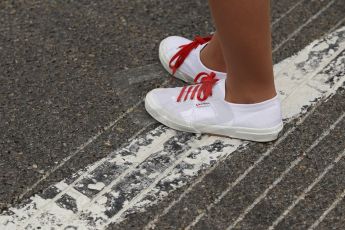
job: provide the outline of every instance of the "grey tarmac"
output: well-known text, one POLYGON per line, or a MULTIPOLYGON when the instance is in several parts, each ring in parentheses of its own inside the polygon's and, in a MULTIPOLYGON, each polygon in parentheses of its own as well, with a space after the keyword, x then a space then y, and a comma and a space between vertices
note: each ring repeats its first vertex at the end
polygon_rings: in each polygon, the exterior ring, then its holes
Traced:
MULTIPOLYGON (((81 170, 127 145, 132 140, 160 127, 144 110, 143 98, 149 90, 159 86, 182 85, 179 81, 170 81, 169 76, 158 63, 157 48, 160 40, 169 35, 183 35, 191 38, 197 34, 204 35, 214 31, 206 1, 131 0, 69 1, 5 1, 0 2, 0 209, 3 214, 10 208, 30 202, 28 198, 38 194, 46 198, 54 198, 57 192, 51 186, 64 179, 72 182, 81 170)), ((158 215, 163 214, 154 225, 156 229, 181 229, 187 227, 200 213, 204 215, 191 229, 224 229, 231 225, 279 176, 293 161, 306 151, 311 144, 345 112, 345 93, 342 87, 333 96, 320 103, 301 124, 297 125, 295 120, 286 125, 285 131, 292 127, 297 127, 267 158, 217 204, 205 212, 206 208, 226 189, 229 182, 233 181, 272 145, 249 143, 249 147, 237 150, 233 155, 212 166, 214 171, 202 178, 203 172, 187 181, 185 185, 172 192, 162 200, 141 212, 129 213, 122 222, 110 225, 109 229, 142 229, 158 215), (201 182, 166 213, 161 213, 199 178, 201 182)), ((273 56, 275 64, 293 55, 312 42, 345 25, 345 2, 341 0, 273 0, 272 5, 273 56)), ((234 227, 240 229, 263 229, 269 227, 320 173, 338 156, 345 146, 344 120, 341 120, 301 161, 234 227)), ((344 159, 340 159, 318 184, 295 206, 277 226, 278 229, 305 229, 316 221, 345 190, 344 159)), ((317 229, 344 229, 345 200, 340 200, 318 225, 317 229)), ((59 200, 64 204, 72 204, 66 195, 59 200)), ((182 135, 178 138, 200 138, 182 135)), ((169 151, 179 154, 174 147, 169 151)), ((90 189, 88 195, 95 191, 90 189)))

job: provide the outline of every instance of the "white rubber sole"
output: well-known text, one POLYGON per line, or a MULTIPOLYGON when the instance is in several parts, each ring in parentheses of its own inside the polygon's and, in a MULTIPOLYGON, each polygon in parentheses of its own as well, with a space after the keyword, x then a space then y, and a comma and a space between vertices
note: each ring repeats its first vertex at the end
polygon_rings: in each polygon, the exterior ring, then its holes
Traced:
MULTIPOLYGON (((219 135, 233 138, 252 141, 261 142, 267 142, 272 141, 277 139, 279 134, 283 128, 283 123, 281 122, 280 124, 274 127, 262 129, 256 129, 240 127, 228 127, 213 125, 212 126, 198 127, 202 130, 208 130, 202 133, 206 133, 215 135, 219 135)), ((146 110, 154 119, 170 128, 181 131, 185 132, 196 133, 201 133, 200 131, 194 129, 183 124, 179 124, 179 123, 157 112, 159 110, 153 105, 155 104, 146 97, 145 102, 145 106, 146 110)))
POLYGON ((169 66, 169 64, 170 60, 165 56, 165 52, 166 53, 164 49, 165 45, 164 46, 165 40, 166 39, 162 40, 159 46, 159 59, 161 63, 165 70, 173 76, 185 82, 190 83, 194 83, 193 80, 188 80, 192 78, 188 75, 184 73, 179 70, 176 71, 175 74, 172 74, 172 72, 169 66))

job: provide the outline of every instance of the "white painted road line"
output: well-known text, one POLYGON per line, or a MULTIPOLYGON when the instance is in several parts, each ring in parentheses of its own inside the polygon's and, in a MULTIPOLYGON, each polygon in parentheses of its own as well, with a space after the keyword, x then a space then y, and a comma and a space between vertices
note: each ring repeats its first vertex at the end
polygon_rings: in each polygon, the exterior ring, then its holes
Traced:
MULTIPOLYGON (((145 229, 153 228, 155 224, 161 216, 163 216, 177 203, 191 191, 193 187, 197 185, 206 175, 212 172, 214 168, 212 168, 205 173, 197 180, 185 191, 181 195, 178 199, 172 202, 168 207, 164 209, 164 211, 157 216, 145 226, 145 229)), ((279 64, 275 66, 275 72, 278 79, 280 80, 279 76, 286 75, 295 78, 295 77, 300 78, 301 74, 300 72, 300 76, 290 74, 295 72, 298 73, 298 71, 291 70, 291 68, 295 68, 296 64, 294 58, 286 60, 279 64), (284 72, 282 66, 284 66, 290 73, 284 72), (290 66, 289 68, 286 66, 290 66)), ((311 73, 313 74, 317 73, 325 67, 325 66, 330 63, 324 60, 323 59, 324 65, 321 65, 311 73)), ((201 213, 187 228, 188 229, 193 226, 203 217, 205 213, 201 213)), ((340 87, 343 81, 338 81, 331 91, 333 92, 340 87)), ((344 68, 339 64, 332 67, 340 71, 344 68)), ((312 47, 317 49, 317 46, 313 47, 313 43, 305 49, 312 51, 312 47)), ((288 111, 284 111, 284 115, 287 117, 293 117, 293 114, 288 114, 288 111)), ((294 127, 286 132, 288 134, 294 131, 296 127, 294 127)), ((264 157, 258 159, 258 163, 262 161, 266 157, 264 153, 264 157)), ((305 93, 305 92, 301 92, 297 90, 297 93, 295 93, 298 97, 301 93, 305 93)), ((304 118, 297 123, 302 123, 307 117, 306 115, 304 118)), ((279 82, 275 84, 283 86, 285 83, 283 82, 279 83, 279 82)), ((295 89, 294 85, 286 88, 295 89)), ((252 170, 249 168, 247 173, 243 173, 246 175, 252 170)), ((310 65, 312 61, 321 61, 317 60, 310 59, 310 65)), ((298 2, 295 6, 299 4, 305 0, 301 0, 303 1, 298 2)), ((299 100, 292 100, 293 104, 294 103, 299 100)), ((280 138, 285 140, 285 135, 280 138)), ((295 111, 289 107, 290 111, 295 111)), ((313 96, 312 92, 309 96, 313 96)), ((296 86, 301 83, 297 83, 296 86)), ((298 103, 297 106, 301 106, 298 103)), ((323 43, 320 47, 324 45, 323 43)), ((301 53, 299 55, 303 56, 301 53)), ((307 77, 304 76, 303 79, 307 77)), ((293 9, 288 10, 292 11, 293 9)), ((306 92, 308 94, 310 92, 306 92)), ((256 162, 255 161, 254 166, 256 162)), ((316 43, 318 42, 313 42, 316 43)), ((283 99, 285 98, 280 98, 283 99)))
MULTIPOLYGON (((216 162, 233 153, 238 147, 247 143, 238 140, 204 135, 200 136, 178 132, 160 126, 142 138, 136 138, 128 146, 113 153, 104 160, 91 165, 71 178, 62 181, 51 188, 56 193, 51 199, 34 195, 29 203, 22 206, 11 208, 8 213, 0 215, 0 225, 1 229, 26 228, 35 228, 40 226, 60 228, 64 226, 75 227, 82 229, 100 229, 112 222, 118 223, 129 213, 141 211, 162 199, 169 193, 179 187, 183 186, 186 182, 200 173, 202 169, 211 167, 216 162)), ((283 61, 275 66, 276 82, 282 101, 283 116, 287 120, 300 115, 305 111, 305 107, 313 105, 317 101, 334 93, 337 88, 345 81, 344 75, 339 75, 338 59, 345 50, 345 27, 322 39, 314 42, 297 55, 283 61), (335 70, 328 73, 321 71, 330 66, 335 70)))
MULTIPOLYGON (((44 204, 41 203, 41 208, 29 219, 22 225, 30 225, 30 219, 40 218, 40 215, 50 208, 50 206, 61 198, 66 194, 70 195, 77 200, 77 197, 83 197, 88 201, 80 202, 80 207, 83 208, 94 202, 94 200, 101 196, 110 190, 112 186, 123 179, 140 165, 145 160, 152 155, 152 149, 156 150, 160 150, 162 148, 162 144, 171 138, 175 137, 175 132, 172 130, 168 130, 165 132, 159 128, 152 133, 149 133, 146 137, 146 139, 153 139, 149 146, 148 144, 137 156, 134 160, 131 156, 129 158, 121 157, 121 159, 117 159, 119 155, 122 155, 117 152, 112 154, 108 157, 101 160, 90 167, 80 176, 72 183, 64 187, 59 194, 56 195, 53 199, 49 200, 44 204), (111 183, 107 185, 103 184, 104 185, 100 191, 96 194, 94 198, 90 198, 86 197, 76 189, 82 180, 90 176, 93 171, 100 167, 101 167, 103 163, 114 161, 118 164, 116 166, 123 165, 125 166, 118 169, 118 173, 113 175, 114 179, 111 183), (150 137, 157 132, 163 132, 166 134, 163 136, 159 136, 158 138, 154 138, 150 137), (72 194, 77 194, 75 195, 71 195, 72 194)), ((120 151, 127 150, 133 145, 137 145, 138 140, 133 140, 133 142, 127 147, 120 151)))
POLYGON ((319 218, 319 219, 314 222, 308 229, 308 230, 312 230, 316 228, 336 206, 344 199, 345 195, 345 189, 334 201, 325 211, 319 218))
POLYGON ((271 28, 280 21, 284 18, 295 9, 302 4, 305 0, 301 0, 296 3, 288 10, 278 18, 271 23, 271 28))
MULTIPOLYGON (((303 121, 314 111, 312 110, 306 114, 303 118, 299 120, 297 124, 284 133, 284 135, 277 140, 269 149, 265 152, 248 168, 232 183, 227 187, 215 201, 207 206, 205 210, 198 215, 185 229, 188 230, 195 226, 206 214, 209 211, 219 203, 229 192, 247 176, 250 172, 268 156, 270 155, 272 151, 284 141, 296 128, 299 124, 303 123, 303 121)), ((151 225, 153 225, 152 222, 151 225)), ((316 108, 315 106, 314 109, 316 108)))
MULTIPOLYGON (((109 130, 113 127, 130 113, 136 109, 140 104, 144 102, 144 98, 128 109, 116 119, 108 124, 108 125, 102 128, 101 130, 91 137, 85 142, 79 146, 78 145, 77 149, 69 154, 56 165, 42 175, 42 177, 38 179, 35 183, 30 186, 22 193, 18 196, 19 201, 31 191, 36 188, 39 184, 45 180, 53 173, 65 165, 68 161, 74 157, 97 139, 103 134, 109 130)), ((161 84, 161 86, 165 86, 168 82, 168 79, 161 84)), ((136 134, 132 136, 132 138, 136 137, 136 136, 141 133, 136 133, 136 134)), ((120 71, 122 72, 120 73, 124 72, 126 71, 120 71)), ((151 66, 152 64, 151 65, 147 65, 147 66, 151 66)))
MULTIPOLYGON (((171 164, 168 168, 162 167, 159 168, 159 171, 150 176, 146 175, 138 175, 138 179, 142 185, 147 183, 148 187, 144 187, 136 188, 134 192, 129 187, 126 192, 121 192, 128 194, 127 198, 132 197, 130 201, 120 210, 113 214, 116 214, 108 221, 101 224, 103 225, 107 225, 109 221, 117 220, 121 215, 122 213, 131 208, 135 205, 152 191, 155 186, 157 186, 157 183, 162 181, 163 178, 166 179, 169 177, 175 168, 183 168, 183 161, 188 160, 188 156, 193 156, 194 159, 189 159, 194 161, 195 157, 209 155, 217 157, 217 155, 223 154, 221 150, 219 153, 210 151, 204 151, 200 150, 199 144, 201 143, 205 146, 212 146, 217 139, 217 138, 204 135, 197 141, 190 143, 195 145, 194 147, 192 146, 188 151, 188 148, 184 147, 185 151, 180 154, 175 157, 177 158, 172 158, 171 164)), ((224 148, 231 152, 238 147, 236 146, 232 145, 241 142, 237 140, 233 140, 233 144, 229 145, 224 144, 224 148)), ((122 190, 123 185, 116 188, 111 188, 112 192, 122 190)), ((210 159, 203 158, 198 161, 205 163, 210 162, 210 159)), ((174 155, 172 152, 165 155, 174 155)), ((74 217, 73 219, 78 221, 78 218, 74 217)), ((174 173, 173 176, 175 177, 178 173, 174 173)), ((154 167, 156 165, 151 165, 150 168, 154 167)), ((98 215, 95 212, 94 215, 98 215)), ((102 197, 99 198, 102 199, 102 197)))
MULTIPOLYGON (((39 184, 45 180, 53 173, 63 166, 72 158, 92 143, 99 137, 108 130, 113 127, 121 120, 125 117, 132 111, 140 105, 143 100, 142 100, 130 108, 123 114, 115 120, 110 123, 106 126, 100 131, 90 138, 84 143, 79 146, 75 151, 71 153, 58 164, 43 174, 41 178, 40 178, 33 184, 29 187, 22 193, 18 196, 19 201, 31 191, 36 188, 39 184)), ((280 21, 282 18, 286 16, 286 14, 279 18, 274 22, 271 24, 273 25, 280 21)), ((298 6, 303 0, 293 6, 289 11, 290 12, 298 6)), ((165 81, 162 85, 162 86, 166 85, 168 81, 165 81)), ((149 78, 154 78, 154 76, 149 76, 149 78)), ((131 79, 130 77, 129 82, 132 83, 131 79)), ((144 67, 151 66, 152 64, 144 67)), ((278 50, 277 48, 276 50, 272 52, 274 52, 278 50)), ((292 38, 288 38, 287 40, 288 40, 292 38)), ((139 67, 139 68, 143 68, 143 67, 139 67)), ((125 71, 121 71, 121 73, 123 72, 125 71)), ((282 45, 284 44, 279 44, 282 45)), ((139 78, 134 78, 137 79, 139 78)))
POLYGON ((325 11, 331 6, 335 3, 336 0, 333 0, 331 1, 319 11, 315 14, 299 27, 285 39, 279 44, 273 48, 273 53, 277 52, 280 48, 292 38, 298 34, 301 30, 309 24, 316 19, 325 11))
MULTIPOLYGON (((314 51, 323 50, 330 45, 326 37, 326 41, 313 43, 304 50, 308 50, 308 54, 302 51, 296 56, 296 60, 286 60, 276 66, 275 70, 279 71, 277 76, 288 76, 288 78, 279 77, 276 81, 277 88, 280 89, 280 86, 284 86, 288 88, 285 92, 289 92, 288 96, 283 97, 283 101, 282 105, 283 111, 283 115, 289 117, 294 116, 289 111, 294 111, 298 108, 303 107, 298 98, 302 96, 312 100, 312 97, 317 98, 316 94, 323 92, 327 92, 327 88, 328 88, 328 92, 334 92, 341 84, 336 84, 333 89, 328 87, 324 88, 319 86, 319 88, 311 86, 317 82, 326 82, 327 76, 320 71, 328 65, 332 66, 336 70, 333 72, 339 74, 343 69, 342 62, 336 65, 331 65, 332 61, 338 63, 339 58, 338 55, 345 51, 345 34, 344 32, 342 40, 342 44, 335 56, 320 59, 310 56, 311 52, 315 55, 314 51), (309 81, 306 85, 305 79, 313 79, 317 80, 313 84, 309 84, 314 80, 309 81), (298 55, 302 59, 300 63, 296 62, 298 55), (307 65, 301 65, 303 59, 306 59, 307 65), (289 82, 289 78, 296 78, 294 82, 289 82), (311 69, 307 68, 310 64, 314 67, 311 69), (299 70, 302 66, 303 71, 299 70), (334 61, 333 58, 337 58, 334 61), (292 65, 291 63, 296 63, 292 65), (308 87, 303 87, 307 85, 308 87)), ((218 197, 214 203, 212 203, 191 222, 187 227, 188 229, 196 225, 206 213, 222 200, 226 194, 227 194, 239 183, 258 165, 268 156, 269 156, 276 146, 292 132, 293 132, 296 126, 289 130, 276 142, 274 146, 267 151, 250 167, 242 174, 218 197)), ((345 80, 345 76, 342 75, 343 79, 341 85, 345 80)), ((331 37, 328 37, 329 41, 332 40, 331 37)), ((345 31, 345 27, 341 30, 345 31)))
POLYGON ((29 187, 21 194, 18 197, 19 200, 23 198, 27 193, 31 191, 39 185, 42 181, 46 180, 49 176, 60 168, 68 162, 68 161, 79 153, 92 143, 99 137, 108 130, 114 126, 121 120, 125 117, 142 103, 144 101, 140 101, 132 107, 130 108, 126 111, 119 117, 115 120, 110 123, 100 131, 90 138, 84 143, 78 147, 75 151, 69 154, 68 156, 61 160, 61 162, 49 170, 45 173, 44 173, 42 177, 29 187))
POLYGON ((342 151, 332 163, 328 165, 322 173, 308 186, 287 209, 277 218, 269 228, 271 230, 275 228, 289 213, 300 201, 304 199, 309 192, 313 189, 315 185, 319 183, 330 170, 333 169, 337 162, 338 163, 345 155, 345 151, 342 151))
MULTIPOLYGON (((104 227, 108 225, 108 224, 112 222, 116 222, 122 214, 138 202, 142 200, 161 180, 165 177, 180 163, 197 148, 192 148, 191 150, 187 151, 163 172, 156 178, 154 182, 150 184, 150 186, 145 189, 138 194, 129 204, 114 216, 106 222, 104 223, 104 227)), ((210 137, 208 136, 203 136, 205 142, 209 141, 210 137)))
POLYGON ((341 20, 335 25, 327 32, 325 33, 328 34, 334 32, 337 28, 338 30, 338 26, 339 28, 345 21, 345 17, 341 20))
POLYGON ((265 198, 271 190, 275 188, 285 177, 290 171, 294 168, 306 157, 308 153, 316 147, 325 137, 329 135, 329 134, 338 124, 340 122, 344 119, 345 115, 345 113, 344 113, 326 130, 319 136, 305 152, 293 161, 291 162, 289 167, 283 172, 281 174, 266 190, 255 199, 253 203, 246 208, 240 215, 227 229, 229 230, 235 228, 237 224, 241 222, 253 208, 265 198))
MULTIPOLYGON (((178 203, 187 195, 191 192, 196 185, 197 185, 209 174, 218 166, 222 159, 219 159, 219 160, 215 165, 210 168, 193 182, 179 197, 178 199, 174 200, 164 209, 162 213, 160 213, 154 217, 152 221, 151 221, 145 226, 142 228, 145 230, 153 229, 154 228, 156 223, 159 219, 161 217, 165 215, 178 203)), ((230 156, 226 156, 229 161, 233 155, 231 154, 228 155, 230 156)))

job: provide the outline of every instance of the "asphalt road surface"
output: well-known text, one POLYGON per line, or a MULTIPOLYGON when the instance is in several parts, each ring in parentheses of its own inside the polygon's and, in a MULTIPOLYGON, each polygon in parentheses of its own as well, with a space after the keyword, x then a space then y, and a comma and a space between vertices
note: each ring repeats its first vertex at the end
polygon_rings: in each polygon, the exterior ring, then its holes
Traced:
POLYGON ((285 129, 278 141, 264 144, 247 142, 226 138, 175 132, 156 123, 144 110, 143 98, 149 90, 159 86, 180 85, 179 81, 170 81, 169 76, 158 63, 157 48, 160 40, 170 35, 180 35, 192 38, 195 34, 206 35, 214 30, 206 0, 182 1, 153 0, 45 1, 4 1, 0 3, 0 229, 260 229, 345 229, 345 41, 345 0, 272 0, 272 29, 276 82, 283 105, 285 129))

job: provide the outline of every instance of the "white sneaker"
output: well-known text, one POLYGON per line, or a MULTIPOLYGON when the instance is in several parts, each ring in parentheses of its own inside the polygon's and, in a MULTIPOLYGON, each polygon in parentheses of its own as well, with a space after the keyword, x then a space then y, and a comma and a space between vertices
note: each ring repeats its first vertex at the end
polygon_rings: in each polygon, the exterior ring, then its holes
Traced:
POLYGON ((275 140, 283 127, 280 104, 279 100, 277 96, 269 100, 260 103, 252 104, 238 104, 230 103, 224 100, 225 94, 225 80, 218 80, 215 74, 200 73, 198 77, 201 83, 199 84, 175 88, 163 88, 155 89, 148 93, 145 100, 145 106, 148 113, 159 122, 171 128, 182 131, 196 133, 207 133, 254 141, 263 142, 275 140))
POLYGON ((192 41, 182 37, 176 36, 171 36, 161 41, 159 48, 159 58, 163 66, 169 73, 178 78, 186 82, 193 83, 196 75, 201 72, 208 72, 206 73, 215 72, 219 79, 226 79, 226 73, 222 72, 215 71, 208 68, 201 62, 200 57, 200 52, 207 44, 211 40, 212 36, 202 37, 196 36, 194 40, 192 41))

